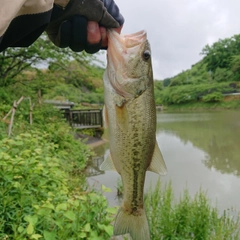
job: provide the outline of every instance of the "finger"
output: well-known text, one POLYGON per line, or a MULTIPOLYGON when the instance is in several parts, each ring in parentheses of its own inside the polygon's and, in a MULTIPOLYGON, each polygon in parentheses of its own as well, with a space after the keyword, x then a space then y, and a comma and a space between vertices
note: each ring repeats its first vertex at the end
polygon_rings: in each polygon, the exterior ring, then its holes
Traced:
POLYGON ((123 27, 123 25, 117 28, 112 29, 114 30, 120 34, 123 27))
POLYGON ((96 53, 97 52, 101 49, 102 43, 101 39, 99 42, 95 44, 91 44, 87 43, 85 49, 86 52, 92 54, 96 53))
POLYGON ((100 42, 101 38, 101 36, 99 26, 97 22, 92 21, 88 21, 87 30, 87 42, 90 44, 96 44, 100 42))
POLYGON ((64 21, 61 25, 59 29, 59 33, 56 40, 57 40, 57 45, 61 48, 65 48, 69 46, 70 44, 70 39, 72 26, 71 21, 64 21))
POLYGON ((73 51, 79 52, 83 50, 84 50, 86 44, 87 36, 87 20, 85 17, 76 15, 77 16, 73 16, 71 20, 72 24, 72 33, 70 47, 73 51))
POLYGON ((108 46, 107 31, 105 27, 100 26, 100 29, 99 27, 102 41, 102 47, 105 48, 108 46))
MULTIPOLYGON (((107 29, 101 26, 100 29, 101 37, 102 41, 102 45, 101 49, 105 49, 106 50, 108 46, 107 30, 107 29)), ((123 26, 121 26, 117 28, 113 28, 113 30, 114 30, 120 34, 123 26)))

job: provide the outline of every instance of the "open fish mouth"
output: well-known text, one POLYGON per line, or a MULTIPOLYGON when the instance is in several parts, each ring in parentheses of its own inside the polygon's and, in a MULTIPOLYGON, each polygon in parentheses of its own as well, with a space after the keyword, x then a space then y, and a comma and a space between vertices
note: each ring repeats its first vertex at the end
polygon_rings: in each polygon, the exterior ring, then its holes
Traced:
POLYGON ((112 62, 114 66, 115 70, 120 67, 118 63, 123 63, 126 58, 133 57, 132 55, 136 55, 136 54, 143 43, 145 43, 147 39, 147 35, 146 31, 143 30, 133 34, 123 35, 117 33, 113 30, 109 30, 108 33, 109 44, 108 45, 108 62, 112 62))
POLYGON ((109 70, 109 75, 110 82, 114 90, 120 95, 125 98, 129 98, 138 97, 146 89, 137 90, 129 89, 129 86, 139 85, 138 84, 140 76, 136 74, 129 70, 130 67, 132 69, 131 63, 141 55, 142 51, 145 46, 147 42, 147 34, 145 30, 140 31, 132 34, 123 35, 119 34, 113 30, 109 30, 108 33, 108 61, 110 72, 109 70))

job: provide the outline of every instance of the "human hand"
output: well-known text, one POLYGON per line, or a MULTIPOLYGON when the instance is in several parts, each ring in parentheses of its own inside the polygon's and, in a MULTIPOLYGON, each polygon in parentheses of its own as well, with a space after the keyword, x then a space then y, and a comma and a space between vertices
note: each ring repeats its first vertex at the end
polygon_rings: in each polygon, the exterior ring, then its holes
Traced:
MULTIPOLYGON (((106 49, 108 45, 107 30, 105 27, 99 26, 100 25, 96 22, 92 21, 88 21, 87 28, 87 43, 91 46, 97 46, 101 48, 102 49, 106 49)), ((121 32, 122 26, 120 27, 113 29, 119 33, 121 32)))
POLYGON ((56 6, 54 8, 52 20, 47 29, 48 36, 54 44, 60 47, 70 47, 74 51, 80 51, 84 50, 89 53, 96 53, 99 49, 107 47, 107 37, 106 28, 114 28, 120 33, 124 20, 123 16, 121 15, 117 6, 113 0, 71 0, 64 11, 56 6))

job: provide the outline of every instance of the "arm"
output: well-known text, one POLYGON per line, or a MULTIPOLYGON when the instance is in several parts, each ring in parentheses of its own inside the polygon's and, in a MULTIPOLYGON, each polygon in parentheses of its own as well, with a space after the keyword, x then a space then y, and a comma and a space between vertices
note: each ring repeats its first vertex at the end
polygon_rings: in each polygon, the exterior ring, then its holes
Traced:
POLYGON ((6 0, 0 0, 1 7, 0 10, 0 42, 1 40, 3 35, 7 29, 12 20, 18 15, 18 13, 26 0, 10 0, 12 1, 6 0))
POLYGON ((113 0, 70 0, 69 4, 64 9, 55 4, 51 21, 46 30, 51 41, 56 45, 60 47, 70 47, 74 51, 80 51, 85 50, 86 52, 93 53, 98 51, 102 47, 107 47, 106 32, 106 28, 116 28, 119 32, 124 22, 124 18, 120 13, 119 9, 113 0))
POLYGON ((0 0, 0 52, 9 47, 24 47, 28 46, 34 42, 41 34, 45 29, 50 20, 54 0, 0 0))

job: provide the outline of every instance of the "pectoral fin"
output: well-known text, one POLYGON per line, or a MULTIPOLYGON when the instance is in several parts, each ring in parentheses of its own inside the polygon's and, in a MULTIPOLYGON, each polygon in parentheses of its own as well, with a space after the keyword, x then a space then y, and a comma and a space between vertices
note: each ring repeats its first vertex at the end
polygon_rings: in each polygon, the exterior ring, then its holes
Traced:
POLYGON ((148 169, 148 171, 151 171, 161 175, 166 175, 167 173, 167 169, 161 152, 157 143, 156 142, 155 147, 151 163, 148 169))
POLYGON ((109 152, 103 162, 100 166, 100 170, 105 170, 103 171, 112 170, 117 171, 114 165, 110 152, 109 152))
POLYGON ((116 122, 119 128, 123 131, 127 131, 128 129, 129 118, 127 109, 124 104, 123 106, 119 107, 120 106, 115 106, 116 114, 116 122))
POLYGON ((104 125, 103 123, 104 127, 104 128, 108 128, 109 123, 108 118, 108 113, 106 105, 104 105, 103 110, 103 121, 104 125))

